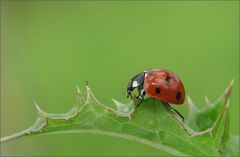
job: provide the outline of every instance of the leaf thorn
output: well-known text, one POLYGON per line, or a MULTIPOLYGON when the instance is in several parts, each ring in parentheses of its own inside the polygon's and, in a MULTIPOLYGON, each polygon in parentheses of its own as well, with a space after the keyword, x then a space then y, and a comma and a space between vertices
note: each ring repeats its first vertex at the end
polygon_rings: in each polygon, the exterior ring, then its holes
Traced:
POLYGON ((204 96, 205 102, 205 106, 209 106, 211 103, 208 97, 206 95, 204 96))
POLYGON ((227 98, 227 102, 225 106, 224 107, 225 110, 228 110, 229 108, 229 104, 230 100, 228 99, 227 98))
POLYGON ((188 94, 187 101, 189 112, 198 112, 199 110, 193 102, 189 95, 188 94))
POLYGON ((74 86, 77 88, 77 95, 82 96, 82 93, 78 85, 74 86))
POLYGON ((234 82, 235 79, 233 78, 229 85, 227 87, 223 94, 223 96, 225 99, 229 97, 230 97, 231 92, 234 82))
POLYGON ((39 114, 42 115, 47 118, 47 117, 46 113, 42 110, 36 102, 34 99, 34 103, 36 107, 39 114))

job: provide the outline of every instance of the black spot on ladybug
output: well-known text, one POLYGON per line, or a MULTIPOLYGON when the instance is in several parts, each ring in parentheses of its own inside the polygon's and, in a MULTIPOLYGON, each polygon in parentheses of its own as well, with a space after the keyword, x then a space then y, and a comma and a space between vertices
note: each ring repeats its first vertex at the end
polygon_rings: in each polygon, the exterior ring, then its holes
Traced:
POLYGON ((165 79, 167 83, 168 82, 169 83, 171 79, 168 75, 165 79))
POLYGON ((159 93, 160 95, 161 89, 157 87, 155 90, 155 91, 158 95, 159 93))
POLYGON ((177 100, 180 100, 181 98, 181 92, 177 92, 176 97, 177 100))

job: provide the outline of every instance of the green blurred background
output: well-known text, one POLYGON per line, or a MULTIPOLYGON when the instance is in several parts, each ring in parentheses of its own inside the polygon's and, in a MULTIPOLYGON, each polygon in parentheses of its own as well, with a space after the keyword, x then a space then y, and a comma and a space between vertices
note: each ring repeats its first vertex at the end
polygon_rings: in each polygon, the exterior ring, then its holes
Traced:
MULTIPOLYGON (((171 2, 158 1, 146 2, 123 2, 63 1, 13 2, 1 2, 1 137, 20 131, 30 126, 35 121, 36 111, 33 101, 37 101, 41 108, 48 112, 62 113, 68 111, 76 102, 76 92, 75 85, 79 85, 84 89, 84 81, 88 80, 95 94, 103 103, 111 104, 111 97, 127 103, 126 97, 122 95, 130 78, 145 69, 161 67, 173 71, 182 78, 187 92, 199 107, 203 107, 205 94, 213 101, 222 93, 230 81, 235 77, 235 82, 230 103, 231 121, 230 128, 232 134, 239 134, 239 6, 239 2, 209 2, 205 1, 171 2)), ((52 135, 25 137, 1 144, 1 155, 46 155, 63 156, 70 155, 92 155, 96 156, 119 155, 168 155, 167 153, 138 143, 117 138, 90 134, 63 134, 59 135, 52 135)), ((188 114, 186 103, 181 106, 175 106, 186 118, 188 114)))

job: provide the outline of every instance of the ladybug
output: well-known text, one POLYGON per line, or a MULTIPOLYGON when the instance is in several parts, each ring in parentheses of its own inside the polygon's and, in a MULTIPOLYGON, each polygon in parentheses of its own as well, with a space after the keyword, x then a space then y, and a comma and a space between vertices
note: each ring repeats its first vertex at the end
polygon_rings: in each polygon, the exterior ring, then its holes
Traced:
MULTIPOLYGON (((185 90, 182 82, 180 78, 175 74, 174 73, 164 69, 149 69, 151 70, 146 70, 140 73, 133 77, 129 83, 128 82, 127 90, 128 98, 130 95, 131 99, 134 89, 138 89, 138 94, 137 98, 141 100, 141 102, 136 106, 139 106, 142 101, 143 101, 146 94, 153 98, 161 101, 169 106, 168 103, 180 105, 181 104, 183 104, 185 97, 185 90)), ((175 113, 176 111, 183 119, 183 116, 174 109, 175 113)))

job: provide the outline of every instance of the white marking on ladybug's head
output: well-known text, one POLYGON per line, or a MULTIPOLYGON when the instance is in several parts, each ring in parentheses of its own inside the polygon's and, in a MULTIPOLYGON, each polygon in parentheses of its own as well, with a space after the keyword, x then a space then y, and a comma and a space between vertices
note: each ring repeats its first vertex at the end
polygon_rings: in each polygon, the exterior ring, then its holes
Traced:
POLYGON ((138 82, 137 81, 133 81, 132 86, 133 88, 138 86, 138 82))

